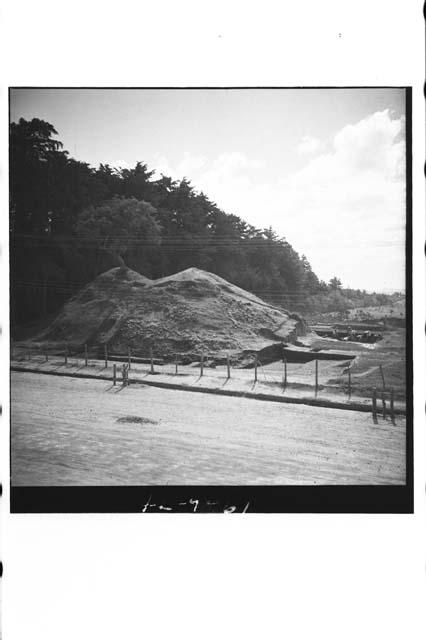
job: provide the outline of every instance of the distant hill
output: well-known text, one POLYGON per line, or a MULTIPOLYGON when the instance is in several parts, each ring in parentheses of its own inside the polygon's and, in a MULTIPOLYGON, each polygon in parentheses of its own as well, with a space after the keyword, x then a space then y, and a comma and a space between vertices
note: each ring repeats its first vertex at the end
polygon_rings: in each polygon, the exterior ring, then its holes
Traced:
POLYGON ((319 312, 311 312, 307 314, 309 320, 313 320, 326 322, 347 321, 357 322, 380 321, 385 323, 386 325, 404 327, 406 318, 406 303, 405 296, 393 297, 388 295, 389 301, 387 304, 381 304, 349 307, 343 310, 336 311, 334 310, 319 312))

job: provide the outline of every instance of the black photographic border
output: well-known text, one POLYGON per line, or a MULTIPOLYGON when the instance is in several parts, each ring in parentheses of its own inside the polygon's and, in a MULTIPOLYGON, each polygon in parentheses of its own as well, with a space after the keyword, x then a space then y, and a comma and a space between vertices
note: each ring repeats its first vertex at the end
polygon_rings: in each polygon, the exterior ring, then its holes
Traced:
MULTIPOLYGON (((402 86, 239 86, 214 87, 196 86, 154 87, 65 87, 15 86, 9 88, 9 123, 10 113, 11 90, 26 89, 81 89, 136 90, 235 90, 350 89, 405 89, 406 197, 406 240, 405 244, 406 304, 406 481, 405 485, 274 485, 266 486, 250 485, 236 486, 212 485, 96 486, 54 486, 48 487, 12 486, 10 477, 10 513, 199 513, 372 513, 381 514, 414 513, 413 422, 413 370, 412 265, 412 87, 402 86)), ((9 441, 11 445, 11 400, 10 396, 9 429, 9 441)), ((11 286, 9 262, 9 295, 11 286)), ((12 463, 10 450, 10 473, 12 463)))

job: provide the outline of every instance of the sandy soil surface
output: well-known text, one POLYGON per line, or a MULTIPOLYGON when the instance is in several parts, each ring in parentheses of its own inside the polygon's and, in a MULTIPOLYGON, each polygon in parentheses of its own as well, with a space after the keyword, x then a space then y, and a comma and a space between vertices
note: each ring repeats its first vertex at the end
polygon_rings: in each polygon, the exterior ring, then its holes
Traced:
POLYGON ((35 340, 38 344, 82 347, 86 343, 90 345, 108 345, 110 353, 126 353, 129 347, 141 355, 148 354, 152 347, 159 356, 172 356, 176 353, 203 353, 213 355, 222 354, 223 350, 230 350, 236 353, 249 349, 260 350, 275 342, 295 339, 298 333, 305 330, 300 319, 285 311, 271 306, 263 300, 239 288, 216 275, 196 268, 190 268, 162 279, 152 281, 129 269, 114 268, 100 275, 69 300, 52 323, 35 340))
MULTIPOLYGON (((406 395, 406 329, 396 329, 384 333, 383 339, 378 342, 369 349, 364 348, 358 352, 352 370, 353 387, 359 395, 368 395, 373 387, 381 390, 384 378, 386 389, 394 389, 395 399, 405 401, 406 395)), ((341 380, 331 378, 329 382, 341 385, 341 380)))
POLYGON ((223 397, 143 386, 113 387, 108 381, 79 379, 26 373, 12 373, 12 485, 38 485, 253 484, 403 484, 405 480, 405 420, 399 419, 395 425, 382 419, 375 425, 370 414, 358 412, 265 402, 250 399, 223 397))

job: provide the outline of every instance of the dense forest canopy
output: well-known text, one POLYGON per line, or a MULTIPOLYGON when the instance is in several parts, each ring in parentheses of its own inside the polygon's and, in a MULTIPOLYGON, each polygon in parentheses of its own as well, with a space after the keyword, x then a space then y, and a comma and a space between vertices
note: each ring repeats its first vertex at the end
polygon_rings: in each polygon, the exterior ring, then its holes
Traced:
MULTIPOLYGON (((340 280, 334 277, 328 284, 318 279, 305 256, 300 256, 289 243, 270 228, 258 229, 231 213, 226 213, 204 193, 197 191, 188 179, 176 180, 164 175, 159 178, 141 161, 131 170, 102 164, 97 169, 72 158, 55 137, 57 133, 53 125, 37 118, 28 121, 22 119, 10 125, 10 199, 12 322, 19 324, 55 312, 70 295, 107 268, 124 264, 150 278, 158 278, 192 266, 208 270, 278 305, 302 310, 319 296, 332 301, 335 307, 348 307, 348 290, 342 290, 340 280)), ((352 291, 352 298, 363 300, 365 304, 385 303, 390 297, 378 294, 365 302, 365 292, 352 291)))

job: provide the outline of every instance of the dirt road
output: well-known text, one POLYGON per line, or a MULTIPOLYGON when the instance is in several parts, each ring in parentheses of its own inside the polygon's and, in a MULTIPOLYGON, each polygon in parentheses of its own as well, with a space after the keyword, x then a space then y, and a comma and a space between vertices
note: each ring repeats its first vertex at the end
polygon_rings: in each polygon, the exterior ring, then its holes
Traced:
POLYGON ((375 426, 370 414, 297 405, 286 405, 249 399, 214 396, 135 385, 129 388, 113 387, 109 382, 24 373, 12 373, 12 485, 64 485, 229 484, 405 484, 405 422, 400 418, 395 426, 381 418, 375 426))

